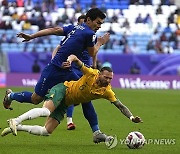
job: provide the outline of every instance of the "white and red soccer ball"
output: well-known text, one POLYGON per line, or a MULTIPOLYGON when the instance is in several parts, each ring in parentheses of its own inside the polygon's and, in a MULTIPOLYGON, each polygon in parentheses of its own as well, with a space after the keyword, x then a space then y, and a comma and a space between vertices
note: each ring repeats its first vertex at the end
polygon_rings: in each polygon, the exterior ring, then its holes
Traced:
POLYGON ((145 143, 145 138, 142 133, 141 133, 137 131, 133 131, 135 132, 130 132, 126 138, 126 142, 127 146, 131 149, 138 149, 143 147, 145 143))

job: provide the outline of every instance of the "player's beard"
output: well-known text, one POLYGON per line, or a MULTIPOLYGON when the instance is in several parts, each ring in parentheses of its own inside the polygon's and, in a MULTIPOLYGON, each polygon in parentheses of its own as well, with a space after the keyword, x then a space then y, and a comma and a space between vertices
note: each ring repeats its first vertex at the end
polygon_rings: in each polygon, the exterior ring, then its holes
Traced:
POLYGON ((105 80, 101 79, 100 80, 101 86, 103 87, 107 87, 109 83, 105 80))

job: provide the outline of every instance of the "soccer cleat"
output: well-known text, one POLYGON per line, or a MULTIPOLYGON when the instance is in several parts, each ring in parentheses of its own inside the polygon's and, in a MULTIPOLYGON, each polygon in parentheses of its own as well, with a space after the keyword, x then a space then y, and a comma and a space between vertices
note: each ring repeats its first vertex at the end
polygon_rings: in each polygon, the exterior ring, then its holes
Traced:
POLYGON ((12 131, 10 127, 5 128, 2 132, 1 135, 3 137, 9 134, 10 133, 12 133, 12 131))
POLYGON ((7 121, 11 130, 13 135, 16 136, 17 136, 17 132, 16 123, 15 119, 10 119, 7 121))
POLYGON ((13 110, 12 106, 11 108, 10 106, 12 102, 12 100, 9 100, 8 95, 8 94, 12 93, 12 90, 11 89, 7 89, 4 97, 3 104, 5 109, 8 109, 13 110))
POLYGON ((98 133, 97 134, 93 136, 93 142, 96 143, 105 142, 105 141, 107 137, 107 135, 103 134, 105 133, 100 132, 98 133))
POLYGON ((69 123, 67 126, 67 130, 74 130, 76 127, 74 123, 69 123))
POLYGON ((118 140, 117 141, 117 136, 115 135, 113 136, 107 136, 106 141, 105 139, 105 144, 107 147, 107 149, 111 149, 117 146, 118 140))

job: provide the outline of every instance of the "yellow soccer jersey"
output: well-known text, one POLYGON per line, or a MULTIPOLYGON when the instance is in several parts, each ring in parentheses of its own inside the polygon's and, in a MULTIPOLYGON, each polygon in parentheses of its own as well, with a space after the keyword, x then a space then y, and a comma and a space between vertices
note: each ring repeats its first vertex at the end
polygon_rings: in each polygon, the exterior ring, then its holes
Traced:
POLYGON ((99 72, 97 69, 95 69, 89 68, 83 65, 81 69, 84 75, 77 81, 72 81, 68 82, 67 80, 64 84, 67 88, 66 90, 66 94, 65 101, 68 106, 74 104, 86 103, 92 100, 102 98, 109 100, 110 102, 114 102, 117 100, 114 93, 111 88, 111 84, 106 87, 98 87, 98 86, 95 82, 98 76, 99 72))

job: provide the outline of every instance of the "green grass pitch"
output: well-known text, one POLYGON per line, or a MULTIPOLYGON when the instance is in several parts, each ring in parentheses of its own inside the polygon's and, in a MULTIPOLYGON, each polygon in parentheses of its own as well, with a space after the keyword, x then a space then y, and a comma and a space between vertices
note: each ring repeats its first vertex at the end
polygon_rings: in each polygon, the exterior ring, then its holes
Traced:
MULTIPOLYGON (((106 149, 105 144, 101 143, 96 145, 92 141, 92 133, 90 128, 82 113, 81 105, 75 107, 73 119, 77 127, 75 131, 66 131, 66 119, 61 123, 51 136, 47 137, 31 135, 25 132, 18 132, 18 136, 14 136, 10 134, 5 137, 0 137, 0 154, 37 154, 53 154, 60 153, 64 154, 69 153, 75 153, 80 154, 89 153, 93 154, 97 153, 99 154, 103 153, 131 154, 149 154, 147 153, 156 154, 167 154, 171 153, 175 154, 179 154, 180 148, 180 102, 179 91, 167 90, 130 90, 114 89, 118 98, 131 110, 133 114, 142 117, 143 123, 139 124, 134 124, 116 109, 114 105, 111 104, 107 101, 102 99, 93 101, 98 117, 101 130, 105 133, 111 135, 116 134, 118 138, 118 143, 116 147, 110 150, 106 149), (148 143, 142 149, 130 150, 125 144, 121 144, 121 141, 126 137, 129 132, 136 130, 142 132, 146 139, 153 141, 153 143, 148 143), (166 140, 175 141, 175 145, 174 143, 167 144, 166 140)), ((0 122, 1 132, 7 125, 6 120, 10 118, 15 117, 35 107, 41 107, 42 103, 37 106, 29 104, 21 104, 14 101, 12 107, 15 109, 11 111, 3 109, 2 103, 0 109, 0 122)), ((44 125, 44 124, 46 118, 38 118, 30 121, 26 121, 22 124, 33 124, 44 125)), ((15 91, 29 90, 33 92, 33 88, 19 88, 11 87, 15 91)), ((0 92, 0 100, 3 100, 5 89, 1 87, 0 92)))

